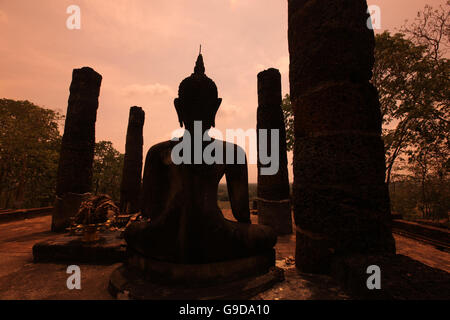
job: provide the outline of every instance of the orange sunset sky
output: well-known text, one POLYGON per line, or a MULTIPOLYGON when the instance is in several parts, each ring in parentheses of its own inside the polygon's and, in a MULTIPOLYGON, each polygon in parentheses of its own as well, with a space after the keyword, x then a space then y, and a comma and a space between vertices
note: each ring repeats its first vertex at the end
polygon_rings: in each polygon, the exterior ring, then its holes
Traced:
MULTIPOLYGON (((201 42, 207 75, 216 82, 223 103, 217 117, 217 128, 224 131, 228 128, 241 128, 245 130, 256 127, 257 90, 257 73, 269 67, 279 68, 283 78, 283 95, 289 92, 288 74, 289 62, 287 35, 287 0, 103 0, 0 0, 0 98, 27 100, 44 107, 66 112, 72 69, 87 66, 92 67, 103 76, 96 128, 96 140, 110 140, 120 152, 124 152, 129 106, 139 105, 146 111, 146 121, 144 131, 144 154, 154 143, 170 139, 172 131, 179 127, 173 103, 180 81, 192 73, 201 42), (67 7, 74 4, 81 8, 81 30, 70 30, 66 29, 67 7)), ((382 28, 379 32, 387 29, 393 32, 402 26, 406 19, 413 20, 418 10, 429 4, 435 6, 445 4, 445 0, 370 0, 368 5, 377 5, 381 8, 382 28)), ((249 182, 256 182, 256 166, 249 166, 249 182)), ((292 169, 289 176, 292 181, 292 169)))

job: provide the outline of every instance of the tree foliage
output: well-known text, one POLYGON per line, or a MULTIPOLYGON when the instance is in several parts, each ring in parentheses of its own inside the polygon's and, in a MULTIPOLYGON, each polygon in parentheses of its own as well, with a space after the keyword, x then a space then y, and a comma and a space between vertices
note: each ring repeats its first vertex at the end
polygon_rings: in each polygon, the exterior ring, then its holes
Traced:
POLYGON ((393 169, 397 163, 403 160, 411 160, 415 153, 420 152, 422 148, 431 143, 441 147, 443 152, 448 141, 449 110, 450 66, 448 59, 442 58, 435 60, 433 56, 429 55, 426 47, 416 44, 405 38, 403 34, 391 35, 386 32, 376 37, 376 45, 373 84, 377 87, 379 94, 383 119, 383 134, 385 143, 387 168, 386 173, 386 182, 390 182, 393 169))
POLYGON ((291 102, 289 94, 286 94, 282 101, 282 109, 284 117, 285 125, 286 129, 287 149, 287 151, 292 151, 294 147, 294 139, 295 135, 294 130, 294 116, 291 102))
POLYGON ((386 181, 390 183, 393 175, 400 181, 411 180, 419 186, 417 196, 417 206, 423 218, 432 219, 448 218, 450 207, 449 199, 450 151, 449 133, 450 125, 450 61, 446 57, 450 42, 450 0, 436 10, 427 5, 422 12, 418 13, 415 20, 401 29, 402 33, 391 35, 386 32, 377 36, 374 75, 373 81, 379 92, 382 109, 387 162, 386 181))
POLYGON ((415 44, 423 46, 426 50, 428 56, 435 60, 437 60, 445 56, 448 52, 450 48, 450 0, 448 0, 444 6, 440 5, 436 10, 431 5, 426 5, 423 11, 418 12, 416 17, 413 22, 409 23, 407 22, 401 29, 402 33, 407 34, 409 39, 415 43, 415 44))
POLYGON ((39 107, 28 101, 17 101, 5 99, 0 99, 0 207, 16 208, 48 205, 52 203, 56 181, 56 172, 58 163, 61 138, 58 128, 62 116, 55 111, 39 107))
POLYGON ((94 194, 106 194, 111 196, 114 201, 119 202, 120 200, 120 185, 124 159, 124 155, 122 154, 114 148, 112 142, 108 141, 101 141, 96 144, 94 157, 93 176, 93 190, 94 194))
MULTIPOLYGON (((55 195, 56 179, 62 137, 59 128, 64 117, 55 111, 40 107, 28 101, 17 101, 5 99, 0 99, 0 208, 12 209, 49 206, 53 204, 55 195)), ((93 193, 98 194, 108 194, 117 202, 120 197, 120 182, 122 171, 124 155, 117 151, 109 141, 101 141, 96 144, 93 168, 93 193)))

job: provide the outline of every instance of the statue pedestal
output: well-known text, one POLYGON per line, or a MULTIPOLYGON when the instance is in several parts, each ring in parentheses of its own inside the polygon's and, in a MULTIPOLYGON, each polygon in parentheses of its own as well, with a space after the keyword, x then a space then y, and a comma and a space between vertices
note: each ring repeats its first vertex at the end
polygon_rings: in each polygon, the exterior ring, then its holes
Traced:
POLYGON ((109 292, 115 297, 126 295, 127 298, 141 300, 181 300, 185 299, 204 300, 233 299, 248 299, 270 288, 276 283, 284 280, 283 270, 275 267, 275 251, 271 250, 263 254, 246 258, 206 264, 175 264, 146 258, 134 252, 130 252, 127 262, 113 272, 109 284, 109 292))

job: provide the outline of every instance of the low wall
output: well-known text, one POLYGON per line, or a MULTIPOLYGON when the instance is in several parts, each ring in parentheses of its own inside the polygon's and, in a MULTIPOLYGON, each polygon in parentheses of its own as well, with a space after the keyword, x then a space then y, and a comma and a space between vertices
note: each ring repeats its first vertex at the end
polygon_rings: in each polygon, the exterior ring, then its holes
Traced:
POLYGON ((2 223, 16 220, 25 219, 31 218, 39 216, 51 215, 52 213, 53 207, 46 207, 42 208, 23 209, 13 210, 4 210, 0 212, 0 223, 2 223))
POLYGON ((392 225, 393 231, 407 236, 410 235, 415 236, 434 242, 443 246, 450 247, 450 231, 446 229, 430 226, 414 222, 403 220, 397 220, 392 220, 392 225))

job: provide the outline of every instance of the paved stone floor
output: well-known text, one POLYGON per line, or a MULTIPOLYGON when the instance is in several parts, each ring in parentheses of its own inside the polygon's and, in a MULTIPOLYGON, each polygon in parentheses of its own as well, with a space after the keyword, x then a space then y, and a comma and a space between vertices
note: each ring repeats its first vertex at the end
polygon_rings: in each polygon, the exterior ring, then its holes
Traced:
MULTIPOLYGON (((111 299, 107 291, 109 276, 118 264, 104 266, 92 265, 80 265, 82 276, 82 289, 70 291, 66 286, 67 275, 66 273, 67 265, 59 264, 34 264, 32 260, 32 247, 36 242, 56 237, 49 231, 51 219, 50 215, 29 219, 0 224, 0 299, 111 299)), ((253 299, 288 299, 292 300, 313 299, 346 299, 347 297, 329 277, 298 273, 294 266, 295 235, 280 237, 277 246, 277 265, 285 269, 285 275, 286 281, 277 285, 272 289, 258 295, 253 299)), ((413 240, 396 235, 397 252, 408 256, 430 266, 450 272, 450 254, 413 240)), ((224 215, 229 217, 229 211, 225 210, 224 215)), ((251 217, 256 223, 256 216, 251 217)))

